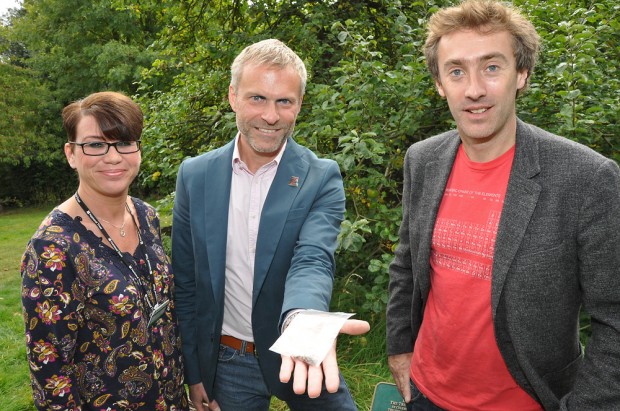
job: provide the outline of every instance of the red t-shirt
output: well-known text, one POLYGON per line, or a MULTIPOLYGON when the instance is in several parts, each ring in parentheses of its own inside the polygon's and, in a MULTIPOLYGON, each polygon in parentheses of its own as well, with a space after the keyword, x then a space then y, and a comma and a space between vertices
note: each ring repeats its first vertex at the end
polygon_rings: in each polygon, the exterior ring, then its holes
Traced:
POLYGON ((420 332, 415 344, 410 373, 417 387, 435 404, 449 410, 542 410, 541 406, 513 381, 496 344, 491 311, 491 281, 495 241, 514 154, 514 147, 497 159, 484 163, 469 161, 461 144, 440 205, 433 233, 431 255, 431 287, 420 332))

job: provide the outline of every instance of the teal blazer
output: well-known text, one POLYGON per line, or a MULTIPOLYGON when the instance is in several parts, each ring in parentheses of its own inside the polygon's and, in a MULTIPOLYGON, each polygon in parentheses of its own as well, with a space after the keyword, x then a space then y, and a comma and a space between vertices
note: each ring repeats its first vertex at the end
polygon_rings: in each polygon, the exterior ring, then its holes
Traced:
MULTIPOLYGON (((509 370, 517 383, 547 410, 567 409, 582 410, 620 410, 620 171, 617 164, 586 147, 517 120, 515 154, 496 240, 492 276, 491 305, 497 344, 509 370), (592 335, 584 354, 579 339, 579 312, 582 307, 592 316, 592 335)), ((458 132, 451 131, 414 144, 406 154, 404 172, 403 220, 400 230, 400 241, 390 268, 390 294, 387 311, 387 349, 389 355, 412 352, 423 318, 424 309, 430 288, 430 255, 432 234, 437 213, 460 141, 458 132)))
MULTIPOLYGON (((282 317, 290 310, 299 308, 329 311, 335 267, 334 255, 341 223, 344 217, 345 198, 342 180, 337 163, 331 160, 321 159, 289 138, 276 174, 263 206, 257 240, 253 292, 252 323, 254 339, 264 379, 272 393, 283 399, 293 395, 292 385, 279 383, 280 355, 270 351, 270 347, 279 336, 282 317)), ((211 396, 216 370, 223 317, 228 213, 232 171, 233 140, 223 147, 183 162, 178 171, 172 228, 172 263, 174 271, 176 291, 175 302, 182 342, 187 384, 203 383, 208 394, 211 396)))

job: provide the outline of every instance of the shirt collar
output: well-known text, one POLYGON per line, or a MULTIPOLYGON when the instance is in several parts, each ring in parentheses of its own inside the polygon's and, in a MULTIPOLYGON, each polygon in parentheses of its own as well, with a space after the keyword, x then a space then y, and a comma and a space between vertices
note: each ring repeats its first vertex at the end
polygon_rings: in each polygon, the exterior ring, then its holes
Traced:
MULTIPOLYGON (((240 138, 240 132, 238 132, 235 138, 233 155, 232 160, 232 167, 234 172, 238 174, 242 168, 248 170, 246 165, 240 157, 238 146, 238 142, 240 138)), ((277 156, 270 162, 260 168, 270 167, 273 165, 278 166, 280 162, 287 145, 287 139, 286 139, 279 152, 277 156)))

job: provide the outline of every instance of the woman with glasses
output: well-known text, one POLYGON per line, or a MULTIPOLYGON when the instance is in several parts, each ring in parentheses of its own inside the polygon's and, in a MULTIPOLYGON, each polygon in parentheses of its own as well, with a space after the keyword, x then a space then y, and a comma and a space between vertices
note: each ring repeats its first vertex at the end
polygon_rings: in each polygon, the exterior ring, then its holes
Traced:
POLYGON ((34 402, 39 409, 78 410, 188 410, 188 404, 183 385, 183 367, 173 299, 173 278, 170 265, 161 242, 159 218, 154 208, 142 201, 128 195, 129 187, 138 173, 141 160, 140 141, 143 125, 143 115, 139 106, 125 95, 113 92, 99 92, 69 105, 62 111, 63 124, 69 140, 63 148, 69 164, 77 173, 79 184, 76 193, 50 212, 29 242, 22 261, 22 296, 28 353, 34 402))

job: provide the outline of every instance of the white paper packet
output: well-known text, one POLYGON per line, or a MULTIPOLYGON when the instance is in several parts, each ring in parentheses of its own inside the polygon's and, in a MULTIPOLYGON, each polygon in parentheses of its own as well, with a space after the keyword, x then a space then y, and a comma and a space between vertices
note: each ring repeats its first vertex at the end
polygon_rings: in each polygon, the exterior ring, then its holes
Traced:
POLYGON ((346 320, 356 313, 329 312, 325 312, 314 310, 302 310, 295 316, 279 338, 270 348, 271 351, 301 360, 311 365, 318 366, 325 358, 340 330, 346 320))

